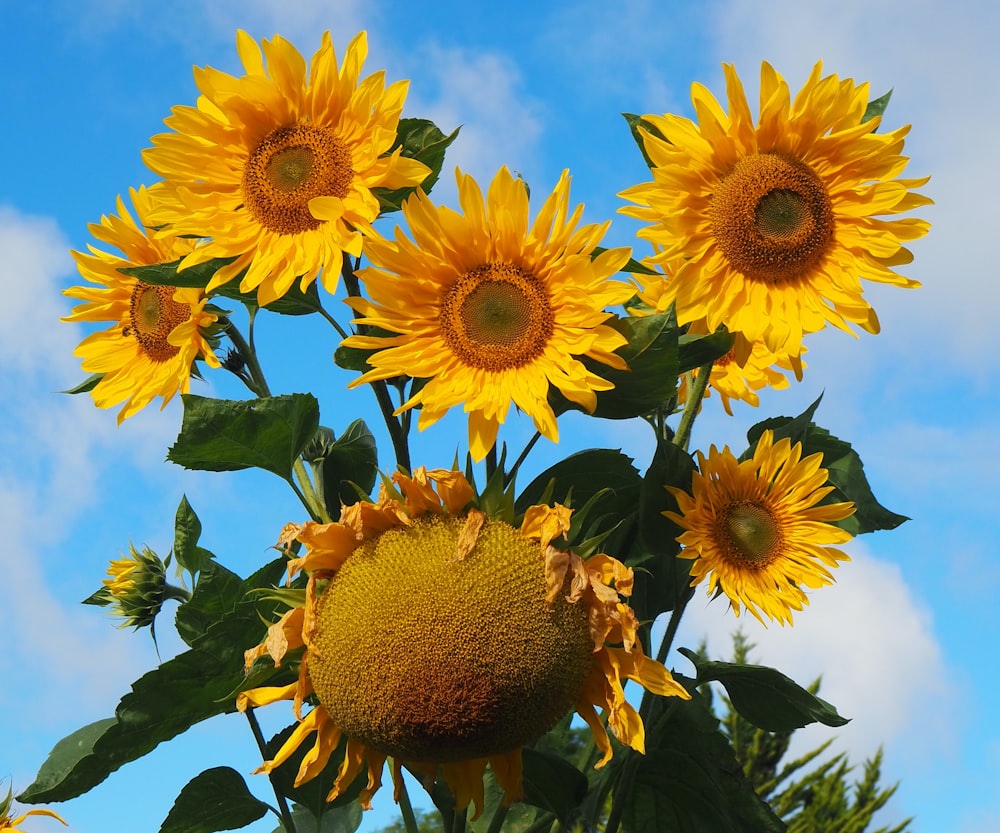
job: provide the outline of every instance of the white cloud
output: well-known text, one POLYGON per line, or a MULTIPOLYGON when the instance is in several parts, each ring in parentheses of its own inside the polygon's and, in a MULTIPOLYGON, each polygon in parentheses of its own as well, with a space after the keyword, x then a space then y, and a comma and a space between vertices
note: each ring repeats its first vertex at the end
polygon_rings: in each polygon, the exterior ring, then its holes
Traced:
POLYGON ((982 1, 945 4, 924 0, 907 4, 904 11, 898 4, 829 0, 807 4, 784 0, 762 7, 748 0, 719 3, 713 19, 717 32, 716 48, 721 60, 735 61, 752 97, 758 85, 753 81, 761 59, 770 60, 795 88, 818 58, 823 58, 825 71, 870 82, 875 96, 894 88, 886 125, 914 124, 906 146, 912 159, 907 176, 933 175, 924 190, 937 204, 918 213, 935 224, 927 238, 912 245, 917 261, 900 271, 925 283, 908 306, 908 346, 917 359, 951 367, 964 360, 974 361, 991 348, 994 338, 993 310, 1000 299, 993 248, 994 226, 990 196, 1000 188, 1000 169, 988 162, 995 157, 994 138, 1000 126, 1000 111, 983 104, 995 100, 994 80, 1000 73, 1000 56, 991 43, 999 21, 997 7, 982 1), (939 360, 926 346, 939 332, 950 348, 939 360))
MULTIPOLYGON (((695 647, 706 636, 711 658, 729 658, 732 632, 741 628, 756 648, 750 660, 776 668, 804 686, 822 676, 820 695, 852 722, 833 731, 839 749, 847 748, 853 761, 872 755, 880 744, 891 745, 895 756, 909 755, 926 762, 942 754, 952 754, 951 741, 956 733, 961 698, 942 653, 928 607, 914 595, 898 567, 871 556, 863 545, 856 541, 846 548, 854 559, 837 568, 835 585, 811 592, 811 603, 795 616, 794 627, 763 626, 750 616, 733 617, 723 598, 710 601, 700 586, 688 607, 677 644, 695 647)), ((795 739, 810 748, 832 732, 818 726, 806 729, 795 739)), ((687 660, 678 659, 678 666, 682 671, 687 660)))
POLYGON ((434 192, 455 195, 454 170, 456 166, 473 175, 485 189, 501 165, 505 165, 513 171, 526 171, 534 167, 537 142, 542 132, 542 116, 540 103, 527 94, 519 69, 511 59, 502 54, 442 46, 437 43, 428 43, 418 48, 415 57, 402 62, 414 80, 407 103, 407 114, 432 120, 446 135, 461 124, 459 136, 449 149, 440 184, 434 192))

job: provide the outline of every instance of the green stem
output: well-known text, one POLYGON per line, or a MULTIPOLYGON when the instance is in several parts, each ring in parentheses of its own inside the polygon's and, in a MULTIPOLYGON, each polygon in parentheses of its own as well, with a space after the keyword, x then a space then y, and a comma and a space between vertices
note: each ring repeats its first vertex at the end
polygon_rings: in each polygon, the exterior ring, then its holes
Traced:
POLYGON ((673 442, 683 449, 687 450, 694 421, 700 409, 700 404, 708 387, 712 368, 714 364, 714 360, 700 368, 688 386, 688 393, 681 419, 673 442))
POLYGON ((466 808, 459 811, 456 811, 453 822, 452 833, 465 833, 466 829, 466 820, 468 808, 466 808))
POLYGON ((399 796, 399 805, 406 832, 407 833, 419 833, 418 825, 405 783, 402 779, 401 774, 399 796))
POLYGON ((224 330, 243 360, 249 373, 251 382, 248 386, 258 397, 262 398, 271 396, 270 390, 253 348, 230 319, 226 319, 224 330))
POLYGON ((486 833, 500 833, 509 808, 510 807, 501 802, 497 807, 494 812, 486 833))
POLYGON ((182 604, 190 600, 191 596, 191 592, 184 588, 167 583, 164 586, 163 601, 174 599, 179 600, 182 604))
POLYGON ((329 312, 324 307, 320 306, 315 309, 336 329, 342 340, 343 339, 347 339, 349 335, 329 312))
MULTIPOLYGON (((296 833, 296 828, 285 797, 279 790, 276 777, 269 772, 268 776, 276 797, 279 810, 278 814, 286 833, 296 833)), ((252 707, 248 707, 245 714, 263 760, 267 759, 266 743, 252 707)))
MULTIPOLYGON (((393 445, 397 466, 410 473, 411 467, 408 443, 408 432, 397 419, 386 381, 376 380, 369 383, 374 393, 393 445)), ((343 261, 342 276, 349 297, 361 297, 360 284, 355 272, 360 264, 360 258, 351 266, 349 259, 345 257, 343 261)), ((358 325, 358 334, 364 334, 369 328, 364 325, 358 325)))

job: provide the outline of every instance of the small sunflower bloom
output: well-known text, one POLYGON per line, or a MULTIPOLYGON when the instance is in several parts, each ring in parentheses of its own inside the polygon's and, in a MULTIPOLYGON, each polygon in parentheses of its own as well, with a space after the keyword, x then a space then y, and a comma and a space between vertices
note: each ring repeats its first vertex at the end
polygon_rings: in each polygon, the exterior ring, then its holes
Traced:
POLYGON ((643 146, 652 163, 653 181, 629 188, 619 195, 635 204, 620 211, 650 224, 637 233, 655 246, 649 263, 663 267, 665 277, 639 279, 646 282, 665 281, 662 303, 675 305, 680 325, 705 319, 711 332, 721 325, 753 342, 763 341, 772 353, 799 355, 803 336, 831 325, 852 333, 851 323, 873 334, 880 330, 877 315, 863 295, 862 279, 912 289, 920 284, 893 271, 913 258, 903 244, 924 236, 930 227, 923 219, 894 217, 933 202, 914 190, 929 180, 900 177, 909 160, 901 154, 909 126, 884 134, 875 132, 881 117, 862 121, 869 101, 869 86, 823 73, 819 62, 793 101, 786 81, 765 61, 761 71, 760 110, 756 127, 739 77, 731 65, 725 65, 728 111, 701 85, 691 87, 697 122, 674 115, 643 117, 661 136, 642 130, 643 146))
POLYGON ((109 565, 108 578, 103 580, 101 589, 88 598, 85 603, 111 607, 111 613, 123 620, 120 627, 131 627, 136 630, 143 627, 152 627, 165 601, 170 598, 189 599, 188 591, 169 584, 166 580, 166 568, 169 562, 169 555, 166 562, 148 547, 139 550, 130 544, 130 552, 121 558, 112 560, 109 565))
POLYGON ((43 808, 29 810, 17 817, 13 817, 13 790, 9 786, 7 797, 0 802, 0 833, 28 833, 20 826, 29 816, 45 816, 56 819, 64 825, 68 826, 67 822, 56 812, 43 808))
POLYGON ((624 303, 634 292, 633 285, 611 279, 629 259, 628 247, 594 253, 610 224, 579 226, 583 205, 570 212, 568 171, 564 173, 530 225, 528 192, 523 182, 502 167, 491 183, 485 199, 474 178, 456 171, 462 213, 436 206, 420 190, 402 205, 413 239, 409 240, 398 228, 394 240, 367 231, 366 253, 373 266, 359 271, 369 297, 347 299, 360 316, 355 323, 396 333, 390 337, 355 335, 345 341, 348 346, 378 351, 367 359, 372 368, 350 386, 402 376, 429 379, 397 412, 419 406, 421 431, 439 420, 451 407, 461 404, 469 416, 469 447, 475 461, 481 460, 495 445, 497 434, 512 404, 533 418, 536 429, 552 441, 558 440, 556 416, 547 399, 551 386, 590 412, 596 407, 596 392, 611 390, 614 385, 582 364, 585 357, 615 369, 627 369, 624 360, 615 353, 627 340, 607 323, 612 316, 605 308, 624 303))
MULTIPOLYGON (((800 356, 777 355, 771 352, 762 341, 747 345, 741 337, 737 337, 735 344, 727 353, 716 360, 712 367, 706 399, 714 389, 719 396, 724 409, 729 416, 733 415, 731 403, 734 399, 755 407, 759 406, 759 391, 767 388, 781 390, 789 387, 789 378, 781 371, 793 373, 799 381, 806 366, 800 356)), ((678 403, 686 403, 688 385, 686 376, 681 376, 678 391, 678 403)), ((688 332, 695 332, 697 328, 692 328, 688 332)), ((693 377, 697 377, 698 371, 694 371, 693 377)))
POLYGON ((294 534, 306 554, 288 564, 291 572, 309 572, 305 602, 272 625, 264 643, 246 653, 248 666, 266 655, 278 665, 291 649, 304 647, 296 684, 252 689, 237 696, 239 709, 290 699, 300 722, 285 744, 260 770, 269 773, 311 737, 313 745, 297 771, 296 786, 315 777, 328 763, 339 742, 346 737, 344 757, 328 801, 343 793, 367 765, 367 781, 359 799, 368 808, 389 756, 398 799, 403 765, 431 780, 440 778, 452 789, 458 810, 474 804, 476 816, 484 809, 483 771, 490 766, 509 803, 522 797, 521 751, 573 709, 589 724, 605 764, 613 751, 597 709, 607 712, 609 729, 622 742, 644 751, 643 722, 624 696, 623 685, 628 678, 661 695, 690 697, 661 664, 645 657, 636 636, 639 621, 624 600, 632 590, 632 571, 603 553, 586 560, 551 545, 568 529, 568 508, 533 506, 519 528, 477 510, 472 487, 459 472, 418 469, 412 477, 396 474, 391 489, 383 485, 378 501, 354 504, 338 523, 301 525, 294 534), (317 703, 307 714, 301 713, 306 702, 317 703))
POLYGON ((242 274, 241 292, 257 291, 258 304, 265 306, 286 294, 296 280, 303 291, 321 275, 325 289, 335 291, 345 255, 360 256, 363 247, 358 228, 376 219, 381 208, 373 189, 418 186, 431 170, 393 148, 409 82, 401 81, 386 87, 384 71, 359 78, 367 53, 367 34, 361 31, 350 43, 340 65, 328 31, 308 66, 294 46, 279 36, 258 43, 243 30, 237 34, 237 49, 246 74, 236 77, 211 68, 195 69, 195 80, 201 94, 195 107, 178 106, 164 122, 173 132, 156 135, 143 155, 146 165, 163 177, 171 199, 156 213, 156 221, 177 233, 204 238, 203 243, 185 257, 181 269, 216 258, 235 258, 216 272, 207 288, 208 292, 242 274))
POLYGON ((834 546, 851 540, 851 534, 831 523, 847 518, 856 511, 852 502, 820 504, 832 491, 821 452, 802 458, 802 446, 785 438, 775 443, 771 429, 762 433, 752 458, 739 462, 727 446, 720 452, 713 444, 707 457, 698 451, 698 470, 694 475, 690 492, 671 486, 666 487, 678 502, 678 512, 662 513, 684 530, 677 540, 684 546, 678 557, 691 559, 692 587, 706 580, 708 594, 725 593, 737 617, 743 607, 765 625, 763 615, 782 624, 792 624, 792 611, 801 611, 809 600, 802 587, 817 588, 834 583, 830 570, 850 557, 834 546))
POLYGON ((159 237, 148 227, 150 214, 161 193, 158 186, 129 191, 138 220, 133 218, 120 196, 117 201, 118 214, 102 216, 101 222, 88 228, 96 240, 118 249, 121 255, 89 247, 89 253, 72 252, 80 273, 91 285, 68 288, 62 294, 83 301, 62 322, 110 322, 110 326, 86 337, 73 353, 82 359, 83 371, 103 375, 91 392, 94 403, 104 409, 124 403, 118 415, 119 424, 160 396, 163 408, 178 392, 187 394, 196 361, 201 360, 213 368, 221 365, 213 350, 213 329, 218 317, 206 309, 207 298, 200 289, 151 285, 118 271, 122 268, 174 262, 192 249, 193 241, 177 237, 159 237))

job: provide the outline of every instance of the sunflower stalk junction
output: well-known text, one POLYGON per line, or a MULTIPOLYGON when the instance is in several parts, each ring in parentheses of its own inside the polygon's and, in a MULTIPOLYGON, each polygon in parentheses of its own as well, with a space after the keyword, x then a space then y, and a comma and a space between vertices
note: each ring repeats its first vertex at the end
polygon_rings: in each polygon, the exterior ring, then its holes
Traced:
MULTIPOLYGON (((65 801, 202 720, 242 710, 260 754, 250 767, 215 766, 191 778, 169 810, 163 830, 237 830, 274 811, 284 828, 357 830, 388 766, 405 833, 421 828, 402 774, 409 771, 425 787, 446 832, 605 830, 719 829, 782 833, 786 824, 747 781, 703 687, 713 681, 753 698, 730 697, 741 718, 759 727, 844 723, 835 709, 772 668, 711 661, 678 646, 694 677, 666 667, 694 588, 728 601, 711 609, 790 626, 850 559, 840 548, 855 535, 894 527, 906 520, 877 503, 852 445, 813 423, 818 401, 797 417, 763 418, 747 430, 748 448, 688 452, 698 412, 717 406, 735 420, 803 376, 804 340, 828 326, 878 331, 862 281, 918 286, 889 267, 913 260, 905 244, 927 232, 926 222, 895 216, 926 204, 921 179, 901 179, 905 130, 860 130, 869 88, 815 69, 798 96, 769 64, 761 66, 761 116, 755 121, 734 68, 725 65, 728 108, 693 87, 698 122, 667 115, 626 116, 651 179, 619 193, 648 253, 603 246, 611 223, 585 223, 565 169, 541 195, 504 166, 486 184, 457 169, 457 210, 431 196, 458 130, 447 135, 428 119, 402 117, 408 83, 361 73, 369 49, 364 31, 336 51, 328 31, 309 61, 281 36, 262 42, 238 32, 239 77, 197 68, 198 100, 175 108, 142 156, 158 183, 131 193, 90 229, 100 244, 73 254, 86 285, 65 291, 80 302, 65 321, 104 324, 76 350, 90 379, 72 389, 126 419, 180 393, 181 427, 167 458, 187 470, 283 478, 304 508, 299 517, 272 517, 273 506, 248 497, 245 506, 209 505, 205 519, 226 529, 218 555, 199 543, 203 523, 185 496, 176 510, 171 557, 132 547, 88 600, 135 627, 153 627, 165 600, 175 600, 179 653, 140 677, 112 714, 58 744, 20 801, 65 801), (384 448, 345 396, 325 404, 311 391, 272 395, 253 336, 263 315, 321 316, 328 374, 344 372, 346 389, 370 388, 392 446, 384 448), (647 421, 657 437, 648 462, 600 445, 610 421, 647 421), (191 379, 223 368, 241 380, 253 398, 226 400, 189 393, 191 379), (518 482, 529 453, 559 443, 558 455, 527 483, 518 482), (255 709, 285 713, 288 725, 266 743, 255 709), (353 318, 343 327, 318 299, 344 291, 353 318), (249 770, 267 773, 278 809, 258 799, 249 770), (513 422, 535 431, 507 469, 513 422), (223 309, 223 299, 238 300, 248 312, 247 338, 223 309), (192 580, 190 592, 165 584, 170 558, 192 580), (276 541, 273 553, 240 575, 233 566, 276 541), (430 460, 410 459, 413 416, 430 460), (464 421, 460 437, 442 430, 448 412, 464 421), (637 709, 625 693, 629 683, 643 689, 637 709), (653 633, 667 619, 656 653, 653 633)), ((301 372, 304 352, 303 337, 277 347, 301 372)))

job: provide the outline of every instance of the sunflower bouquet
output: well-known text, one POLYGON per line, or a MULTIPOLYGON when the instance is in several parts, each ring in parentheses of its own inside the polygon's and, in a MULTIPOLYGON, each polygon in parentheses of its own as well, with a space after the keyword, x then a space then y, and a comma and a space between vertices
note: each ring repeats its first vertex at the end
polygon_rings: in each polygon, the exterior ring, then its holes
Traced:
POLYGON ((784 830, 784 825, 746 780, 709 706, 708 683, 722 685, 739 714, 764 730, 846 722, 833 708, 773 668, 717 662, 682 647, 683 669, 665 667, 684 611, 699 584, 739 614, 788 625, 848 557, 838 547, 854 536, 905 521, 876 502, 854 449, 813 422, 818 402, 796 417, 772 417, 749 428, 747 449, 688 452, 695 419, 713 390, 726 410, 803 375, 804 338, 829 326, 879 332, 861 281, 918 286, 894 270, 912 259, 904 244, 927 233, 926 221, 896 216, 931 202, 915 190, 927 181, 902 178, 905 129, 878 132, 887 99, 816 66, 794 101, 783 78, 765 62, 756 120, 734 69, 726 65, 727 108, 698 84, 692 89, 696 121, 673 115, 625 116, 652 178, 620 192, 651 254, 601 246, 611 223, 584 223, 564 171, 550 194, 530 195, 527 182, 502 167, 486 187, 457 170, 457 210, 437 203, 431 193, 458 130, 447 135, 427 119, 401 117, 408 85, 364 73, 366 35, 354 37, 340 61, 328 32, 309 62, 281 36, 259 42, 241 31, 236 39, 244 75, 196 68, 197 103, 175 109, 142 157, 158 179, 90 228, 98 245, 74 254, 85 283, 64 293, 81 302, 65 319, 99 325, 76 349, 88 378, 74 389, 125 419, 180 393, 184 417, 167 460, 192 471, 264 470, 284 479, 302 506, 299 519, 275 519, 274 555, 240 576, 200 543, 201 521, 185 497, 178 507, 171 555, 129 548, 88 603, 110 607, 128 626, 153 629, 169 600, 182 650, 137 680, 110 717, 82 728, 57 745, 20 801, 69 801, 204 719, 241 713, 259 748, 261 780, 220 764, 192 777, 167 815, 160 832, 233 830, 273 813, 282 831, 354 831, 387 772, 406 831, 418 830, 409 792, 420 786, 449 831, 784 830), (314 392, 272 392, 254 335, 266 313, 323 322, 334 361, 320 371, 372 392, 392 452, 378 448, 370 426, 332 402, 324 424, 314 392), (558 443, 560 419, 569 413, 632 422, 655 438, 655 453, 640 467, 617 449, 588 448, 571 452, 529 479, 523 474, 539 441, 558 443), (411 459, 411 428, 430 431, 458 405, 469 418, 451 461, 411 459), (188 392, 207 373, 235 376, 251 397, 226 400, 188 392), (533 421, 534 433, 515 457, 503 433, 512 409, 533 421), (284 700, 288 725, 268 737, 257 714, 274 714, 284 700), (172 559, 184 586, 168 583, 172 559))

